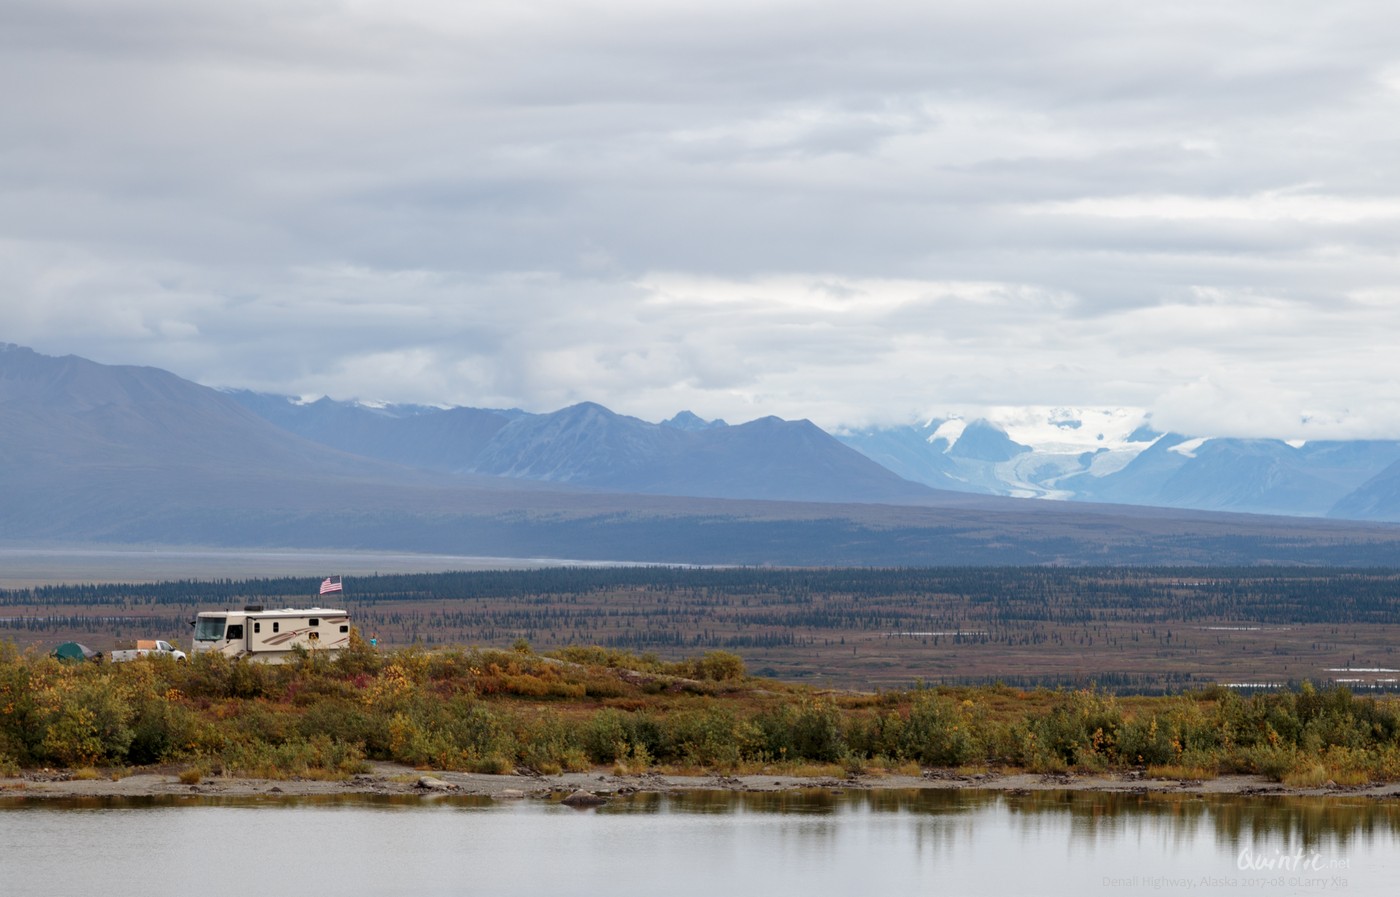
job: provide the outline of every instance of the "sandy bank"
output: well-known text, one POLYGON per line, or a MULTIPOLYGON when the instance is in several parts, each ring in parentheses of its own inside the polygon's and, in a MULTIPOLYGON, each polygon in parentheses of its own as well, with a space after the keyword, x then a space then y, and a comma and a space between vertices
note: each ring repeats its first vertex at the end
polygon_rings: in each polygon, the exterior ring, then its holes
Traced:
POLYGON ((670 793, 688 791, 776 792, 815 789, 830 791, 915 789, 974 790, 1009 792, 1060 790, 1100 792, 1324 796, 1360 796, 1383 799, 1400 798, 1400 782, 1357 787, 1292 788, 1257 776, 1223 776, 1205 781, 1148 779, 1136 774, 1075 775, 997 774, 962 775, 937 769, 920 776, 890 775, 842 778, 769 775, 722 776, 642 775, 616 776, 604 770, 546 776, 500 775, 421 770, 381 762, 369 772, 343 781, 273 780, 213 776, 194 784, 182 784, 175 772, 142 772, 115 780, 105 778, 77 780, 60 771, 30 771, 19 777, 0 778, 0 798, 128 797, 190 795, 238 797, 262 795, 376 795, 449 794, 500 799, 558 799, 581 790, 604 798, 637 793, 670 793))

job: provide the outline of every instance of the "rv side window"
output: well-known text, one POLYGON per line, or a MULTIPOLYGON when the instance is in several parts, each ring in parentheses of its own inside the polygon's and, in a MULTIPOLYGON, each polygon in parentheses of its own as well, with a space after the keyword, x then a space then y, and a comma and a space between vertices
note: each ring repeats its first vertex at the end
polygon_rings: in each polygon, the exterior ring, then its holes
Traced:
POLYGON ((338 630, 342 633, 348 633, 349 629, 348 625, 341 625, 338 630))
POLYGON ((319 618, 311 618, 307 621, 309 626, 315 626, 319 625, 319 618))
POLYGON ((253 630, 255 634, 260 633, 261 629, 260 622, 256 620, 253 624, 253 630))
POLYGON ((243 624, 234 624, 227 627, 226 636, 226 640, 231 641, 244 639, 244 628, 243 624))
POLYGON ((279 632, 280 628, 280 624, 277 620, 272 623, 272 631, 275 633, 279 632))

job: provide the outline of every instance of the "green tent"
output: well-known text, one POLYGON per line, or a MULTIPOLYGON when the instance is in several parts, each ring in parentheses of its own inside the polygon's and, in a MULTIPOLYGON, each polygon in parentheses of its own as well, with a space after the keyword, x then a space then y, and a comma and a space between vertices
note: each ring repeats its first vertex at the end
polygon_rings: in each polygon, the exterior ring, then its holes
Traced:
POLYGON ((68 662, 80 662, 99 659, 99 655, 85 646, 75 642, 65 642, 55 648, 50 655, 61 661, 68 662))

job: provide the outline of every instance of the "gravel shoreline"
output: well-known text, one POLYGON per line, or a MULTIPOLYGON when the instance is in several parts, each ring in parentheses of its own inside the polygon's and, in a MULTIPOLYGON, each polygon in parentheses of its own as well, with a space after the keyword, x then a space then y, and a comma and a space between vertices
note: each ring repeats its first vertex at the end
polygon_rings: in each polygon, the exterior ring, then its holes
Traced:
POLYGON ((962 775, 948 770, 931 770, 920 776, 888 775, 841 778, 770 775, 614 775, 606 770, 545 776, 484 774, 425 770, 380 762, 369 772, 342 781, 276 780, 213 776, 194 784, 183 784, 174 772, 141 772, 118 779, 73 779, 66 773, 42 770, 0 780, 0 798, 134 798, 154 796, 195 795, 228 797, 342 795, 443 795, 478 796, 496 799, 560 799, 572 794, 582 802, 588 794, 606 800, 620 795, 698 791, 768 793, 819 790, 835 793, 851 790, 973 790, 997 792, 1069 791, 1211 795, 1339 796, 1400 799, 1400 783, 1384 783, 1358 787, 1294 788, 1256 776, 1229 775, 1203 781, 1148 779, 1138 774, 1048 775, 1026 773, 962 775))

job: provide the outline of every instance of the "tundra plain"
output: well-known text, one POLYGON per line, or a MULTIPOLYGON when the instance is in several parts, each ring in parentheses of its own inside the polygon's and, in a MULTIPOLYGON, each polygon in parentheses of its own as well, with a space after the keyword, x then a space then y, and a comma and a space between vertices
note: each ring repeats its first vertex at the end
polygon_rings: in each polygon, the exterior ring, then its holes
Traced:
MULTIPOLYGON (((588 645, 675 659, 714 649, 736 653, 759 676, 863 692, 925 684, 1093 687, 1123 693, 1156 693, 1221 684, 1245 688, 1303 682, 1387 692, 1400 681, 1400 571, 1305 568, 985 568, 805 569, 539 566, 533 569, 346 575, 344 593, 330 600, 350 610, 362 633, 383 648, 465 646, 508 647, 523 639, 540 652, 588 645)), ((273 576, 31 586, 0 591, 0 639, 39 649, 72 639, 104 652, 120 638, 160 637, 188 645, 193 613, 251 602, 272 606, 317 605, 317 578, 273 576)))

